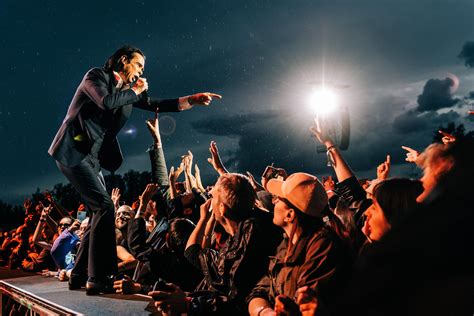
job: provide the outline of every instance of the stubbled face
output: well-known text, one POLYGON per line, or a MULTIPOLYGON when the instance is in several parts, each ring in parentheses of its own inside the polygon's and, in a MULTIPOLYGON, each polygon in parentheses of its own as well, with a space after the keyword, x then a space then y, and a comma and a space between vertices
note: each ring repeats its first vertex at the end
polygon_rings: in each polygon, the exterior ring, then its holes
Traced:
POLYGON ((144 71, 145 61, 143 56, 137 53, 134 53, 132 58, 129 60, 125 57, 123 61, 122 59, 123 67, 123 68, 120 74, 125 83, 127 84, 137 80, 143 73, 144 71))
POLYGON ((120 229, 124 227, 130 220, 132 218, 132 214, 130 210, 126 209, 119 209, 117 212, 115 220, 115 224, 116 228, 120 229))
POLYGON ((368 236, 371 240, 376 241, 380 240, 391 228, 391 226, 388 222, 380 206, 377 202, 375 198, 373 198, 373 202, 372 206, 367 209, 366 214, 367 218, 366 219, 366 223, 368 236))

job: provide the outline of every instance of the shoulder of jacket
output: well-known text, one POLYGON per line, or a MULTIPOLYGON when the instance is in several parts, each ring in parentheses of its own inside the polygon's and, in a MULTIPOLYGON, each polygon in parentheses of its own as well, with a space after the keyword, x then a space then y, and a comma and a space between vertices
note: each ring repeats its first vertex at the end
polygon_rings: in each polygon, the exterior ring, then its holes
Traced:
POLYGON ((308 245, 316 243, 331 243, 333 242, 335 237, 335 233, 329 228, 325 226, 323 226, 308 239, 308 245))
POLYGON ((85 77, 85 78, 96 77, 100 77, 105 78, 109 76, 109 75, 103 68, 95 67, 86 72, 85 77))

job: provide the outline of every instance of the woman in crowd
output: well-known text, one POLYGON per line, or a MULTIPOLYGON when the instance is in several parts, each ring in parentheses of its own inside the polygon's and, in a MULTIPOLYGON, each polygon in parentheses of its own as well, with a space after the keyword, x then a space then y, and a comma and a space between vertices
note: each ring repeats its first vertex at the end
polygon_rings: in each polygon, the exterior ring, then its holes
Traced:
POLYGON ((382 181, 374 187, 372 198, 372 205, 365 211, 366 219, 363 229, 364 233, 370 242, 379 240, 390 230, 392 226, 402 221, 407 214, 416 207, 416 199, 423 191, 423 187, 421 182, 417 180, 406 179, 402 178, 395 178, 382 181))

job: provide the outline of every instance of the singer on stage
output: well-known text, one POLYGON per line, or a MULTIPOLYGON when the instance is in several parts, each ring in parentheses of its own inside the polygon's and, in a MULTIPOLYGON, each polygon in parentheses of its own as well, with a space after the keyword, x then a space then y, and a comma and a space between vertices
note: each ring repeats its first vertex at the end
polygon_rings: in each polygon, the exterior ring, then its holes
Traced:
POLYGON ((121 164, 123 159, 118 141, 116 136, 129 117, 133 107, 155 112, 175 112, 190 109, 194 105, 209 105, 213 98, 221 98, 221 96, 211 93, 200 93, 176 99, 158 100, 148 97, 148 83, 142 76, 145 64, 145 56, 140 49, 130 46, 122 46, 110 57, 102 68, 93 68, 86 73, 76 92, 68 109, 66 116, 49 149, 48 153, 54 158, 59 169, 76 189, 92 213, 90 221, 79 248, 75 264, 69 282, 69 289, 78 289, 85 285, 87 295, 113 292, 111 276, 117 274, 114 216, 114 206, 107 190, 101 170, 115 171, 121 164))

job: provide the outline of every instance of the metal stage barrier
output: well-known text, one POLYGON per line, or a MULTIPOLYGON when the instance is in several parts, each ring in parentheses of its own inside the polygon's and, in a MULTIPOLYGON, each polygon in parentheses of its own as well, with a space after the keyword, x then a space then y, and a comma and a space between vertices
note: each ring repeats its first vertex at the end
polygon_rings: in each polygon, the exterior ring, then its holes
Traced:
POLYGON ((0 295, 2 304, 0 312, 0 315, 16 315, 20 314, 27 315, 84 315, 58 305, 50 301, 41 298, 29 292, 4 281, 0 281, 0 295))
POLYGON ((152 307, 151 298, 141 294, 129 295, 110 294, 95 296, 87 296, 84 289, 77 291, 69 291, 67 282, 60 282, 55 278, 50 277, 46 278, 39 275, 1 280, 0 285, 1 306, 0 315, 110 315, 157 315, 157 311, 152 307))

